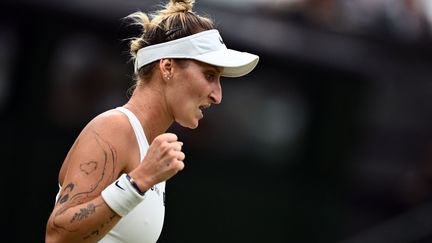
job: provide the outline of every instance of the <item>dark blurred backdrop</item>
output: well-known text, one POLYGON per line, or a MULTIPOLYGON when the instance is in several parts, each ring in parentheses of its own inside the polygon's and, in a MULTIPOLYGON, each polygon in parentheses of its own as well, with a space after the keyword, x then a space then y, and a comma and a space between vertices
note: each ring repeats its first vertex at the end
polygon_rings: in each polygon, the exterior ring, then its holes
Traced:
MULTIPOLYGON (((175 125, 171 128, 185 143, 186 169, 167 183, 167 201, 165 225, 159 243, 213 242, 380 243, 432 243, 432 41, 431 36, 432 0, 197 0, 194 11, 214 18, 229 47, 259 54, 261 58, 258 66, 250 75, 237 79, 222 79, 223 103, 209 110, 197 130, 188 130, 175 125)), ((67 152, 82 128, 97 114, 125 103, 132 83, 132 64, 129 60, 127 38, 137 35, 139 30, 127 25, 121 18, 136 10, 153 11, 161 2, 154 0, 76 0, 71 1, 37 0, 2 0, 0 4, 0 118, 3 216, 1 222, 3 242, 44 242, 45 223, 53 206, 57 188, 57 174, 67 152)))

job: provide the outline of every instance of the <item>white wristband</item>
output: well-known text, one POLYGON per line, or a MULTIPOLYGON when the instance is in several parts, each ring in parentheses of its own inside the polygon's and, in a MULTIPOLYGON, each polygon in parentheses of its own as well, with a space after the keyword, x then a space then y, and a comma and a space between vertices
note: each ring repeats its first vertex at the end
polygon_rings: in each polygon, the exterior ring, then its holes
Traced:
POLYGON ((122 217, 126 215, 140 203, 144 200, 146 194, 140 195, 132 185, 126 177, 126 174, 122 174, 119 178, 106 188, 102 191, 101 195, 103 199, 112 210, 122 217))

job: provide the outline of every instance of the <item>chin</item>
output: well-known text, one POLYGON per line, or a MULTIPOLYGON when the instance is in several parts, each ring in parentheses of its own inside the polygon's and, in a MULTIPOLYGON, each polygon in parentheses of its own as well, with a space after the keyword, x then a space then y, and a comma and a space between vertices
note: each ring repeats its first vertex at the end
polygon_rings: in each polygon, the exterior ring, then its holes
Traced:
POLYGON ((191 129, 195 129, 197 128, 199 124, 198 120, 194 121, 188 122, 177 121, 177 123, 183 127, 191 129))
POLYGON ((187 127, 191 129, 196 129, 198 127, 199 123, 197 122, 188 126, 187 127))

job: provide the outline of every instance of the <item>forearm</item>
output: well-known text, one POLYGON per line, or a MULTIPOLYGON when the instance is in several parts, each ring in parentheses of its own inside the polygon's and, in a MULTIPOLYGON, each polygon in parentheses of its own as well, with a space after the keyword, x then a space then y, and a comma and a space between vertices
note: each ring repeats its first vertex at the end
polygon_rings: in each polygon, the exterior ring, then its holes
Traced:
POLYGON ((94 199, 85 203, 67 207, 58 206, 53 212, 48 222, 46 234, 46 243, 55 242, 60 242, 64 243, 71 242, 96 242, 105 236, 116 224, 121 218, 120 216, 113 211, 104 201, 100 195, 94 199))

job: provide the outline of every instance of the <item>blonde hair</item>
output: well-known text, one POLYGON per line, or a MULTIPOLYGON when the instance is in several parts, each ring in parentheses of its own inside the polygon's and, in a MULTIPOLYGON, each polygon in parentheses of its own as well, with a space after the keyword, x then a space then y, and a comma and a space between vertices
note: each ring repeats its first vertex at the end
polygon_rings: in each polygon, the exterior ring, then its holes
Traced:
MULTIPOLYGON (((132 20, 132 24, 140 26, 142 30, 142 34, 138 37, 132 38, 130 42, 130 52, 132 60, 135 62, 138 50, 147 46, 153 45, 177 39, 203 31, 211 29, 214 29, 214 23, 210 18, 200 16, 192 11, 194 0, 170 0, 164 7, 164 8, 150 15, 150 16, 140 11, 133 13, 125 18, 132 20)), ((141 68, 138 72, 138 75, 141 79, 150 77, 155 63, 151 63, 141 68)))

